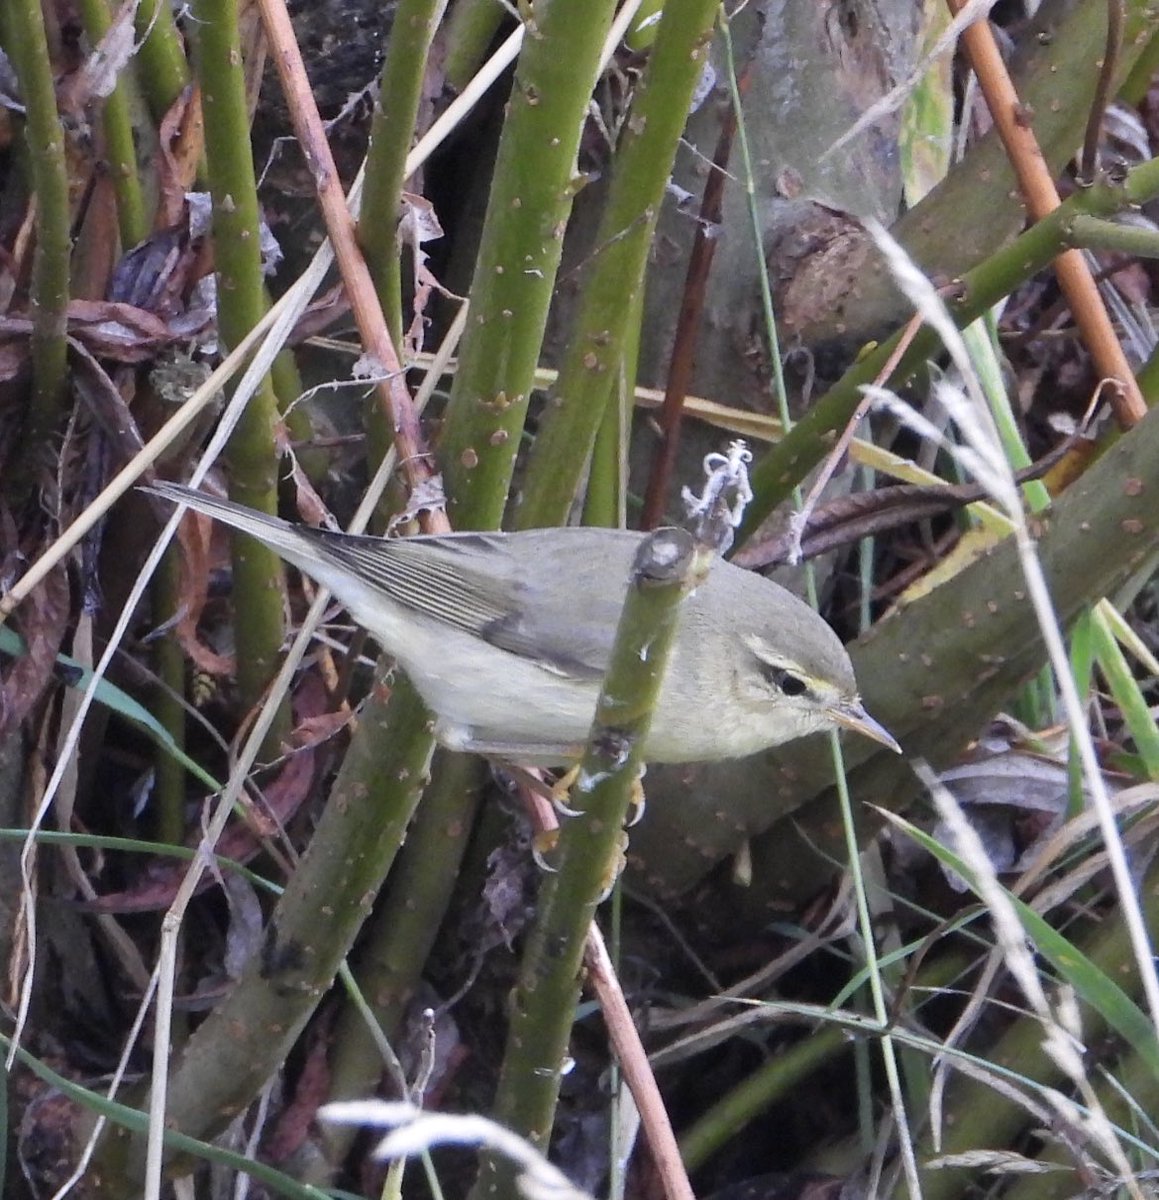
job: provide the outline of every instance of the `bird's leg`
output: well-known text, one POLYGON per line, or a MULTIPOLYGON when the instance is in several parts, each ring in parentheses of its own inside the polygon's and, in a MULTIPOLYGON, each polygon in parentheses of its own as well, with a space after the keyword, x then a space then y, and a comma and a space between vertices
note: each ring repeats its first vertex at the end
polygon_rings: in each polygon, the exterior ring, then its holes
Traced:
MULTIPOLYGON (((551 808, 559 819, 582 816, 582 811, 575 808, 569 803, 571 789, 580 773, 580 766, 576 765, 567 770, 551 787, 550 796, 551 808)), ((547 857, 554 849, 558 841, 558 828, 542 828, 533 838, 532 851, 536 863, 546 871, 554 871, 547 857)), ((626 851, 628 843, 628 836, 626 830, 621 835, 620 846, 602 887, 600 902, 607 897, 626 864, 626 851)), ((632 783, 630 818, 627 823, 628 829, 642 817, 645 807, 645 800, 642 785, 643 767, 639 775, 632 783)))
MULTIPOLYGON (((560 816, 571 817, 581 815, 581 811, 569 806, 570 791, 579 775, 580 768, 577 764, 564 773, 551 787, 552 806, 560 816)), ((646 806, 646 799, 642 782, 647 767, 642 765, 638 777, 633 781, 631 795, 629 801, 630 808, 625 828, 631 829, 642 819, 646 806)))
POLYGON ((571 767, 551 785, 551 800, 553 808, 562 817, 572 817, 581 815, 580 810, 574 809, 567 803, 570 798, 570 789, 580 775, 580 763, 571 767))

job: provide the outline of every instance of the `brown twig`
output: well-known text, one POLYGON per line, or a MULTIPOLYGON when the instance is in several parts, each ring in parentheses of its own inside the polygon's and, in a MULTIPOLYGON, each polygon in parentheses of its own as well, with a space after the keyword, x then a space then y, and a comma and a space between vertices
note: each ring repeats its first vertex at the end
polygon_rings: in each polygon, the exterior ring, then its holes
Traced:
MULTIPOLYGON (((819 486, 811 493, 807 507, 777 524, 769 523, 732 558, 733 563, 751 570, 809 559, 868 536, 873 536, 959 507, 987 500, 989 493, 985 486, 977 483, 924 485, 902 484, 843 497, 817 508, 816 502, 819 486)), ((1012 473, 1016 486, 1046 477, 1076 460, 1087 458, 1093 440, 1092 429, 1107 381, 1103 381, 1096 388, 1076 430, 1038 460, 1012 473)), ((844 437, 827 460, 827 468, 835 464, 847 445, 857 417, 847 425, 844 437)), ((887 363, 882 375, 894 368, 887 363)))
POLYGON ((899 560, 905 564, 891 569, 887 580, 873 587, 870 595, 871 603, 878 605, 887 605, 905 592, 939 563, 943 562, 962 537, 962 528, 956 524, 927 545, 924 540, 911 551, 905 546, 892 547, 899 560))
MULTIPOLYGON (((405 380, 404 367, 391 338, 368 268, 357 243, 355 227, 311 89, 284 0, 259 0, 262 17, 294 128, 315 184, 322 213, 363 345, 382 367, 387 378, 376 387, 388 425, 392 429, 400 467, 411 492, 432 478, 434 473, 405 380)), ((443 510, 424 509, 419 517, 425 533, 448 532, 449 523, 443 510)))
MULTIPOLYGON (((1018 98, 987 20, 978 20, 963 32, 962 39, 997 129, 1010 158, 1032 220, 1041 220, 1060 205, 1060 199, 1031 125, 1032 115, 1018 98)), ((1055 259, 1055 271, 1099 374, 1116 382, 1112 403, 1119 425, 1130 429, 1147 413, 1146 405, 1081 251, 1067 250, 1055 259)), ((954 15, 964 6, 964 0, 946 0, 954 15)))
MULTIPOLYGON (((697 339, 705 299, 708 277, 719 239, 714 234, 722 219, 724 186, 728 177, 727 166, 736 129, 736 111, 730 104, 724 117, 702 199, 695 237, 689 259, 674 338, 674 345, 660 418, 661 436, 653 458, 641 519, 641 529, 654 529, 663 518, 666 499, 675 465, 682 424, 683 404, 691 383, 697 339)), ((747 89, 748 76, 747 71, 739 83, 742 96, 747 89)))
POLYGON ((1104 54, 1087 123, 1078 175, 1079 186, 1089 186, 1094 183, 1098 169, 1098 146, 1103 120, 1112 95, 1112 85, 1120 54, 1124 17, 1122 0, 1106 0, 1107 10, 1107 34, 1104 54))
MULTIPOLYGON (((780 527, 752 539, 731 560, 737 565, 752 569, 811 559, 853 542, 934 517, 957 508, 985 501, 991 497, 987 487, 976 483, 926 485, 900 484, 842 497, 810 511, 808 525, 802 528, 792 517, 780 527)), ((1053 449, 1039 461, 1014 473, 1015 484, 1021 484, 1041 478, 1060 464, 1070 452, 1077 439, 1073 436, 1053 449)))

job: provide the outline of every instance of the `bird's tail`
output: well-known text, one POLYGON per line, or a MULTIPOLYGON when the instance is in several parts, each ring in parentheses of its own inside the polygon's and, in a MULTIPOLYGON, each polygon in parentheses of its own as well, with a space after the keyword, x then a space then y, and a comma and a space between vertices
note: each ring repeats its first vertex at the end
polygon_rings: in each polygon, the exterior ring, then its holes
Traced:
POLYGON ((158 482, 150 485, 142 485, 140 489, 207 514, 254 537, 294 564, 300 566, 314 562, 317 556, 307 532, 281 519, 176 483, 158 482))

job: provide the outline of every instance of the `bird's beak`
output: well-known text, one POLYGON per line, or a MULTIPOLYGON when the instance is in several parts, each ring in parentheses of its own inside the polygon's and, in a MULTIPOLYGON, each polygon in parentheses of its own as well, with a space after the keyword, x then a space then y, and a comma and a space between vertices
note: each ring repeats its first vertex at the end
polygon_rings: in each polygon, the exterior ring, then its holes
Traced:
POLYGON ((841 702, 829 710, 829 715, 837 724, 862 734, 898 753, 902 752, 899 744, 888 730, 867 713, 859 700, 841 702))

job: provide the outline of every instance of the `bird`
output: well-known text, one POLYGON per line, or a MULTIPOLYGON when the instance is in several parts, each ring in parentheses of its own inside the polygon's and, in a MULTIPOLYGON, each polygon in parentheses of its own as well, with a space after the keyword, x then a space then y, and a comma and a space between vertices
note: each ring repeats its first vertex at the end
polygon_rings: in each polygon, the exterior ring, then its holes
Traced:
MULTIPOLYGON (((586 744, 637 548, 646 533, 604 528, 570 527, 489 533, 468 532, 394 538, 354 535, 295 524, 178 484, 160 481, 141 489, 203 513, 253 537, 330 591, 405 671, 433 715, 435 738, 447 748, 544 768, 573 765, 586 744)), ((863 708, 849 655, 835 632, 811 607, 779 584, 720 559, 683 604, 671 655, 642 750, 645 763, 708 762, 745 757, 818 731, 848 728, 900 753, 898 742, 863 708)))

